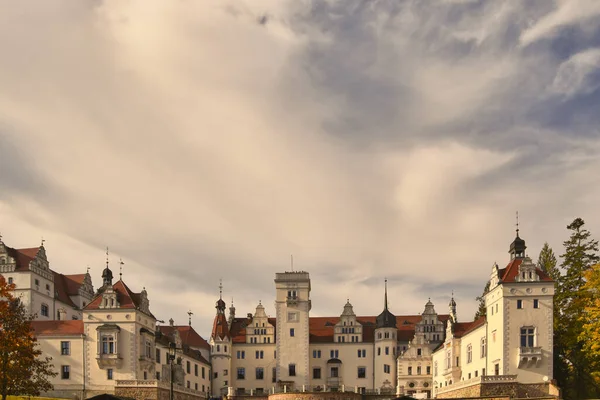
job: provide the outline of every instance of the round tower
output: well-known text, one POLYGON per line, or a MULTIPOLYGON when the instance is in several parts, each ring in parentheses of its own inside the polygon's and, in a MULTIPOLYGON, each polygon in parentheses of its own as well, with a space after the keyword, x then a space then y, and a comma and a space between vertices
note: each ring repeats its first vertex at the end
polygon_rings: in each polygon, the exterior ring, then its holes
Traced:
POLYGON ((396 318, 388 309, 387 292, 387 278, 385 281, 384 308, 382 312, 376 319, 376 327, 374 333, 375 336, 374 341, 374 388, 389 389, 394 389, 397 380, 396 367, 397 329, 396 318))
POLYGON ((220 297, 216 304, 216 313, 213 324, 213 327, 210 339, 211 350, 212 380, 211 384, 213 397, 219 397, 227 395, 228 388, 231 384, 231 344, 232 342, 227 319, 225 315, 226 305, 222 298, 222 285, 220 285, 220 297))

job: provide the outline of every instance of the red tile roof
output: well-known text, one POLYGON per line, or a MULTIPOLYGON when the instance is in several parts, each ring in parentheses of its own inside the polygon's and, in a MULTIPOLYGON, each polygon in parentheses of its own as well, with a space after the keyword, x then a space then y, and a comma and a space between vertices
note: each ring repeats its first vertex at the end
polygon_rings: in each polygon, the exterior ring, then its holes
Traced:
MULTIPOLYGON (((334 339, 334 327, 339 321, 341 317, 310 317, 309 322, 309 339, 310 343, 333 343, 334 339)), ((396 316, 398 331, 398 341, 409 341, 414 337, 415 329, 415 324, 421 321, 422 315, 410 315, 406 316, 396 316)), ((230 331, 234 343, 246 343, 246 328, 250 322, 247 318, 235 318, 230 331)), ((363 342, 373 342, 376 316, 358 316, 357 321, 361 323, 363 327, 363 342)), ((443 322, 447 322, 449 315, 438 315, 438 319, 443 322)), ((276 318, 268 318, 269 323, 275 326, 276 322, 276 318)))
POLYGON ((29 271, 29 264, 36 256, 39 251, 40 247, 20 249, 14 249, 9 247, 5 245, 6 251, 9 256, 15 259, 16 267, 16 271, 29 271))
POLYGON ((171 335, 174 329, 177 329, 181 338, 183 344, 189 346, 193 348, 199 348, 210 349, 210 346, 207 341, 203 338, 190 326, 186 325, 182 326, 159 326, 158 328, 160 332, 164 335, 171 335))
POLYGON ((36 336, 71 335, 83 335, 84 332, 82 320, 54 320, 52 321, 32 321, 31 324, 33 331, 36 336))
MULTIPOLYGON (((113 284, 113 289, 117 294, 117 300, 119 303, 121 309, 137 309, 140 304, 140 294, 132 292, 125 283, 121 280, 120 280, 113 284)), ((99 309, 102 301, 102 295, 98 294, 85 308, 87 310, 92 310, 99 309)), ((150 316, 154 317, 151 313, 150 316)))
POLYGON ((54 279, 55 298, 71 307, 77 307, 72 301, 69 295, 67 288, 68 288, 68 284, 66 281, 66 276, 53 271, 54 279))
MULTIPOLYGON (((519 267, 524 260, 520 258, 516 258, 511 260, 507 266, 507 267, 499 270, 499 277, 500 281, 505 282, 514 282, 516 277, 519 273, 519 267)), ((539 277, 540 281, 553 282, 552 278, 549 277, 547 273, 538 268, 535 269, 539 277)))
POLYGON ((454 337, 460 338, 464 336, 478 328, 484 325, 486 321, 486 317, 484 316, 474 321, 468 322, 459 322, 454 325, 454 337))
MULTIPOLYGON (((212 330, 211 337, 218 337, 222 339, 227 337, 231 337, 230 332, 228 326, 228 322, 224 314, 221 313, 216 315, 213 322, 213 326, 212 330)), ((246 330, 241 329, 244 331, 244 335, 246 330)))

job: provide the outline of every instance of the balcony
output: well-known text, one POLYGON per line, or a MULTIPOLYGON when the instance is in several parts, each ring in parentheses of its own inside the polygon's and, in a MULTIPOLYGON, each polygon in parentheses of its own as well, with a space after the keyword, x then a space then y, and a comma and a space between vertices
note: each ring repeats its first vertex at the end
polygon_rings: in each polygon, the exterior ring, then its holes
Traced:
POLYGON ((120 368, 122 364, 123 360, 119 355, 119 354, 114 353, 112 354, 98 354, 96 359, 98 364, 100 368, 113 367, 120 368))
POLYGON ((286 304, 289 306, 294 306, 298 304, 299 298, 298 296, 288 296, 286 299, 286 304))
POLYGON ((542 347, 520 347, 519 354, 519 367, 525 367, 534 365, 537 366, 541 362, 542 356, 542 347))
POLYGON ((337 388, 341 386, 342 384, 342 379, 339 377, 330 377, 326 379, 326 383, 328 387, 333 388, 337 388))

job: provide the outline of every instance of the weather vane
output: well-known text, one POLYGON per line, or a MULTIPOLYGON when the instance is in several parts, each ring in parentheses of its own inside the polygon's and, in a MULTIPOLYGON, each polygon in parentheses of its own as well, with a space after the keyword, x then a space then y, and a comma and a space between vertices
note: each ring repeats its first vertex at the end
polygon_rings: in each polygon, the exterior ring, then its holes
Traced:
POLYGON ((190 309, 187 313, 188 315, 188 321, 190 327, 191 325, 191 317, 193 314, 190 309))

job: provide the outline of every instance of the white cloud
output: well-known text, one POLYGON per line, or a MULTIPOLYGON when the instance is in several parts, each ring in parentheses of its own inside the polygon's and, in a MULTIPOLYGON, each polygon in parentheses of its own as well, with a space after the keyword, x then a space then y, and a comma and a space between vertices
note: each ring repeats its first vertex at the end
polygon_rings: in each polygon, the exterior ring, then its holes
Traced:
POLYGON ((596 82, 590 78, 593 73, 600 74, 600 48, 592 48, 575 54, 560 64, 553 82, 550 89, 553 93, 570 97, 580 94, 588 94, 593 92, 600 87, 600 77, 596 77, 596 82))
POLYGON ((573 25, 598 24, 597 17, 600 16, 600 3, 595 0, 562 0, 557 2, 558 6, 554 11, 547 14, 535 22, 526 30, 522 32, 520 39, 521 45, 526 46, 540 39, 552 36, 557 35, 560 29, 566 26, 573 25))
MULTIPOLYGON (((598 162, 572 150, 595 147, 597 140, 565 142, 565 132, 517 121, 515 110, 525 110, 544 93, 562 67, 538 61, 552 59, 546 54, 528 58, 507 46, 502 35, 508 22, 522 11, 511 2, 486 9, 481 18, 467 18, 452 26, 444 9, 420 10, 418 2, 389 13, 355 4, 350 18, 343 7, 329 19, 316 2, 259 1, 209 2, 107 1, 96 5, 66 2, 41 10, 36 2, 5 3, 0 18, 0 50, 5 56, 0 68, 0 140, 19 150, 6 155, 1 147, 0 203, 1 227, 7 244, 27 248, 45 237, 52 267, 66 273, 82 272, 89 263, 97 286, 107 244, 111 249, 111 262, 125 259, 125 277, 135 291, 147 286, 153 311, 160 318, 185 323, 188 307, 194 312, 194 325, 204 334, 210 328, 219 277, 224 278, 226 300, 234 297, 240 315, 252 312, 259 298, 272 314, 273 274, 289 267, 289 254, 294 253, 296 268, 308 269, 313 277, 314 315, 339 314, 348 296, 359 314, 377 314, 381 308, 381 278, 390 277, 390 299, 395 313, 416 313, 431 296, 442 313, 452 287, 459 297, 461 318, 469 318, 493 261, 503 264, 513 231, 515 209, 523 214, 523 233, 534 256, 545 239, 559 247, 567 220, 578 215, 588 218, 592 232, 600 230, 593 196, 570 196, 587 188, 598 162), (564 153, 546 155, 557 164, 543 158, 551 143, 564 153), (372 46, 379 45, 376 60, 370 61, 372 46), (378 31, 355 31, 363 23, 378 31), (31 183, 13 188, 16 177, 31 183), (502 123, 489 129, 490 115, 502 123), (534 77, 526 67, 540 64, 534 77), (365 130, 351 130, 366 119, 365 130)), ((585 91, 587 81, 564 77, 567 84, 585 91)), ((575 55, 577 68, 588 65, 575 55)))

